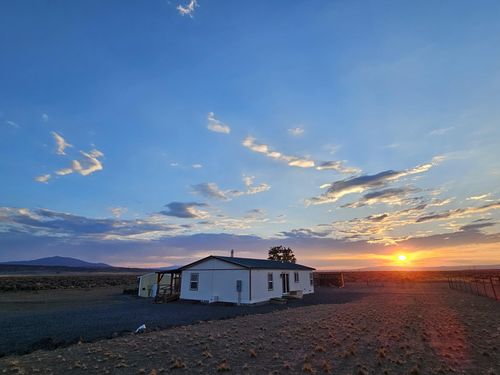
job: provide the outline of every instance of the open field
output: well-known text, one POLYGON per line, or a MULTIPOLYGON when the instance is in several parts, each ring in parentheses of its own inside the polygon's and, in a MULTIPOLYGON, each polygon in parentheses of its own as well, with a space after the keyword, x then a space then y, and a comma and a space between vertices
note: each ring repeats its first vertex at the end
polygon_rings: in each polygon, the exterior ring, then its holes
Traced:
POLYGON ((362 297, 363 293, 341 290, 326 289, 323 293, 306 296, 303 300, 290 302, 286 305, 241 306, 211 305, 179 301, 166 304, 153 304, 151 299, 140 298, 133 295, 122 295, 122 287, 109 287, 105 288, 44 290, 37 292, 16 292, 0 293, 0 354, 28 352, 40 348, 51 348, 76 342, 80 340, 87 341, 121 335, 134 330, 144 322, 149 329, 158 329, 181 325, 192 324, 202 320, 230 318, 240 315, 271 312, 282 308, 324 303, 343 303, 362 297))
MULTIPOLYGON (((11 356, 0 358, 0 367, 11 373, 74 374, 103 373, 129 374, 188 373, 215 373, 222 372, 258 374, 283 373, 382 374, 500 374, 500 303, 490 299, 450 290, 445 283, 416 283, 411 285, 379 288, 368 288, 359 284, 348 285, 344 290, 332 289, 320 289, 309 306, 297 304, 294 308, 270 305, 270 310, 254 310, 254 314, 223 320, 210 321, 137 335, 127 335, 113 339, 81 344, 49 351, 38 351, 22 356, 11 356), (354 297, 342 304, 331 303, 343 295, 354 297)), ((202 308, 208 318, 219 306, 187 305, 187 310, 202 308)), ((168 310, 183 303, 154 306, 168 310)), ((165 319, 170 319, 170 314, 166 314, 165 319)), ((220 306, 231 309, 235 307, 220 306)))
POLYGON ((408 282, 429 282, 446 281, 450 278, 472 279, 476 278, 481 279, 487 279, 491 277, 500 277, 500 269, 482 269, 480 270, 457 270, 435 271, 349 271, 343 272, 345 282, 374 282, 372 281, 385 282, 401 283, 408 282))
POLYGON ((93 275, 85 274, 57 275, 37 276, 28 275, 18 276, 6 276, 0 277, 0 292, 33 291, 61 289, 86 289, 100 287, 114 287, 118 286, 127 287, 135 287, 137 276, 133 274, 123 274, 106 273, 93 275))

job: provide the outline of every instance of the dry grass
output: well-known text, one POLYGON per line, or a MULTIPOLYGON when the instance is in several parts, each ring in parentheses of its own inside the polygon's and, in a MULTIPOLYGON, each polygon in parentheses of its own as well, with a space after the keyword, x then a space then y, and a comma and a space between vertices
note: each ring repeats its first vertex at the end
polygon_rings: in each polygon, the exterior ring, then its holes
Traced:
POLYGON ((228 320, 205 322, 194 325, 93 343, 85 343, 51 351, 38 351, 28 355, 0 358, 0 369, 6 369, 6 373, 43 374, 153 374, 171 373, 190 374, 216 374, 222 372, 238 374, 401 374, 410 375, 463 373, 468 374, 498 374, 500 331, 499 303, 476 296, 456 294, 431 286, 412 290, 391 289, 367 296, 357 301, 341 305, 319 305, 246 316, 228 320))

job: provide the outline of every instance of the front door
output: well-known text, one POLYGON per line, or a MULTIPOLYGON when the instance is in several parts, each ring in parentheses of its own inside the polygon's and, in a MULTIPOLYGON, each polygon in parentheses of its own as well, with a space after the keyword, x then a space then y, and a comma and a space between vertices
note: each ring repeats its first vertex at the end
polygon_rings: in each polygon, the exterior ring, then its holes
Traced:
POLYGON ((287 273, 283 273, 281 274, 282 284, 282 288, 283 294, 287 294, 289 291, 289 274, 287 273))

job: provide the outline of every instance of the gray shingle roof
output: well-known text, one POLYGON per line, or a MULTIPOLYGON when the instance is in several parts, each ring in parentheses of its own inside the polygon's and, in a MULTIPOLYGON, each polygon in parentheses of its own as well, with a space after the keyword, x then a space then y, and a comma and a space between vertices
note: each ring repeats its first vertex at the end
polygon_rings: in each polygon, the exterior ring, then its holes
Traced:
POLYGON ((217 259, 241 266, 246 268, 255 269, 272 269, 295 270, 315 270, 313 268, 298 264, 287 262, 282 262, 278 261, 261 259, 245 258, 232 257, 220 256, 209 256, 198 261, 187 265, 180 268, 186 268, 202 261, 206 259, 213 258, 217 259))

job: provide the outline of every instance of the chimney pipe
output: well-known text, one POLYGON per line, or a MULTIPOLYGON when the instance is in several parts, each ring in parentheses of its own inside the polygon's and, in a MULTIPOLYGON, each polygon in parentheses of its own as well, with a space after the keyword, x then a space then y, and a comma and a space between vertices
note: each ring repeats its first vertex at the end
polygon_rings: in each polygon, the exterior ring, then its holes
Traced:
POLYGON ((231 249, 230 256, 233 257, 234 257, 234 249, 231 249))

